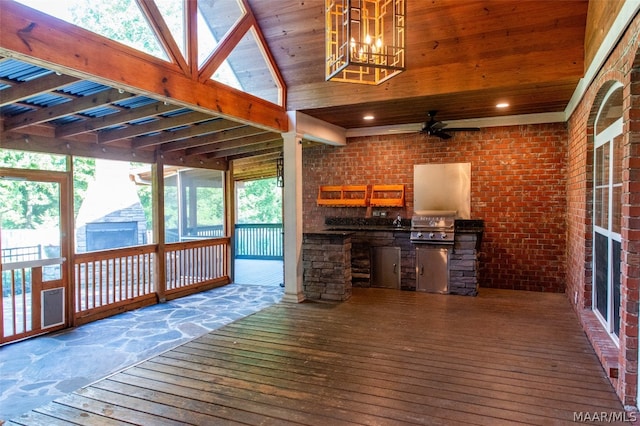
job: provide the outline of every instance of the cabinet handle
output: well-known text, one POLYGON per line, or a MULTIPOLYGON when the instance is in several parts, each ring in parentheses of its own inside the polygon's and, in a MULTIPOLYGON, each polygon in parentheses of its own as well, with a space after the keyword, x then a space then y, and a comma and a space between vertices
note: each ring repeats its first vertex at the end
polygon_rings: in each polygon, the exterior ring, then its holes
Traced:
POLYGON ((420 275, 424 275, 424 267, 425 266, 421 265, 420 270, 420 275))
POLYGON ((394 275, 396 273, 396 269, 397 265, 395 262, 393 265, 393 271, 394 275))

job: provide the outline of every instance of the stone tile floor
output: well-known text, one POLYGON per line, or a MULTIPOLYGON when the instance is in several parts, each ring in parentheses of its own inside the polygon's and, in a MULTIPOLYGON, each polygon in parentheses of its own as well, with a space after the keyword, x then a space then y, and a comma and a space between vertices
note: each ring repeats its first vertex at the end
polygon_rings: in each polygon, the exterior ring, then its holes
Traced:
POLYGON ((121 314, 71 329, 7 345, 0 348, 0 421, 11 419, 102 378, 168 350, 240 318, 250 315, 281 300, 283 289, 278 285, 282 280, 282 262, 264 263, 236 263, 236 283, 179 299, 121 314))

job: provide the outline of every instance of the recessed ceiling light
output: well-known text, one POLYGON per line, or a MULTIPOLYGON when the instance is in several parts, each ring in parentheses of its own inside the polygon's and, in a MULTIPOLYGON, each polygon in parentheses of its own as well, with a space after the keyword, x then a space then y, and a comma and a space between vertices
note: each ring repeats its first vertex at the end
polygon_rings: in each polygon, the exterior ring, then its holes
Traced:
POLYGON ((373 120, 374 118, 374 116, 372 115, 366 115, 362 118, 365 120, 373 120))
POLYGON ((509 103, 503 102, 496 104, 496 108, 505 108, 509 107, 509 103))

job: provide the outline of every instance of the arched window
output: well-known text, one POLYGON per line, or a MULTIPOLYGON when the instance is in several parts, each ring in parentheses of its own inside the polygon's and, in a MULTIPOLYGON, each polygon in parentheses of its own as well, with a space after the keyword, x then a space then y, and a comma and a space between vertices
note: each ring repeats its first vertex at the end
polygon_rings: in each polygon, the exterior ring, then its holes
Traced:
POLYGON ((593 274, 593 293, 592 308, 614 340, 618 342, 620 326, 620 284, 622 201, 622 102, 623 89, 621 84, 615 84, 608 91, 598 112, 595 127, 594 158, 594 178, 593 257, 594 261, 593 274))

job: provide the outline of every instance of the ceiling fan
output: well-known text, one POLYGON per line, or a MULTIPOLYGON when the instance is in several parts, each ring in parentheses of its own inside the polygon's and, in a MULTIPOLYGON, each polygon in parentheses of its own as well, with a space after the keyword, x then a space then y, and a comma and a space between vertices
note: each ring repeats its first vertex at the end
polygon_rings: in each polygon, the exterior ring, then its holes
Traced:
POLYGON ((446 128, 447 124, 446 124, 441 121, 436 121, 435 116, 438 111, 432 110, 428 112, 429 121, 425 123, 423 127, 420 132, 422 134, 426 134, 432 136, 436 136, 444 140, 449 139, 453 136, 447 132, 466 131, 479 131, 480 129, 476 127, 468 127, 450 128, 446 128))

